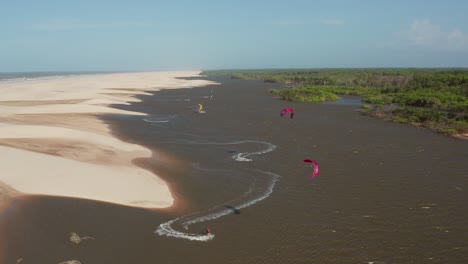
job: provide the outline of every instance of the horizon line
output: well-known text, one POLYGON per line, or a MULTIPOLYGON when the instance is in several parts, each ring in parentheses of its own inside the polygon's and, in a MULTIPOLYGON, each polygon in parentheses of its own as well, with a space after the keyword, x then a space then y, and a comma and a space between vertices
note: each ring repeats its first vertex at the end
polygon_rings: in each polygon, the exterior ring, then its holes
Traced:
MULTIPOLYGON (((408 67, 402 66, 400 67, 294 67, 278 68, 274 67, 248 68, 216 68, 198 69, 195 71, 217 71, 224 70, 228 71, 241 70, 311 70, 334 69, 459 69, 468 70, 468 67, 458 67, 454 66, 442 67, 408 67)), ((0 74, 30 73, 111 73, 150 72, 175 71, 187 71, 190 69, 172 70, 163 70, 158 70, 57 70, 35 71, 0 71, 0 74)))

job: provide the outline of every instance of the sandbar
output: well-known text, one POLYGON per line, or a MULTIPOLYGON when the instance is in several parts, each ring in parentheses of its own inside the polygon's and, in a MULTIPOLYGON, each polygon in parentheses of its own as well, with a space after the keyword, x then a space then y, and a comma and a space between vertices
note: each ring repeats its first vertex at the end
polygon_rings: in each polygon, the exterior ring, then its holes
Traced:
POLYGON ((134 96, 162 89, 175 89, 210 85, 215 83, 210 81, 181 79, 181 77, 193 77, 199 75, 200 71, 172 71, 170 72, 154 72, 116 73, 41 77, 37 78, 0 81, 0 157, 0 206, 4 206, 14 197, 24 195, 44 195, 88 199, 134 207, 149 208, 164 208, 172 206, 175 200, 167 184, 152 172, 136 166, 132 161, 137 158, 149 158, 152 154, 151 150, 142 146, 125 142, 115 137, 110 129, 98 116, 102 114, 145 116, 143 113, 112 108, 111 105, 128 104, 140 101, 134 96))

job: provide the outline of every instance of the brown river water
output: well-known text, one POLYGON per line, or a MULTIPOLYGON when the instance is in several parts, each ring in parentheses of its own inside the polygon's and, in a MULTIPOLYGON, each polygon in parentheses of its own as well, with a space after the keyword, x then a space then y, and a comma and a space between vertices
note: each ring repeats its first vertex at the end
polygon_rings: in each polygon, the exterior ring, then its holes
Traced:
POLYGON ((189 89, 163 90, 151 96, 140 96, 143 102, 119 108, 149 113, 147 117, 102 116, 118 137, 126 141, 143 145, 155 151, 152 158, 137 160, 137 164, 153 171, 169 183, 177 201, 175 208, 160 210, 145 210, 86 200, 39 196, 30 196, 14 202, 1 216, 1 241, 7 263, 58 263, 75 258, 84 264, 93 263, 362 263, 468 263, 468 142, 437 134, 426 129, 381 120, 359 113, 359 98, 347 97, 335 103, 293 103, 280 100, 268 92, 279 85, 257 81, 234 80, 224 77, 212 77, 222 85, 189 89), (302 159, 314 159, 320 164, 321 174, 313 180, 307 179, 313 169, 302 159), (78 245, 68 242, 70 231, 95 238, 78 245), (278 116, 283 107, 295 108, 294 119, 278 116), (215 236, 205 236, 202 231, 209 227, 215 236), (203 105, 204 113, 197 112, 199 102, 203 105))

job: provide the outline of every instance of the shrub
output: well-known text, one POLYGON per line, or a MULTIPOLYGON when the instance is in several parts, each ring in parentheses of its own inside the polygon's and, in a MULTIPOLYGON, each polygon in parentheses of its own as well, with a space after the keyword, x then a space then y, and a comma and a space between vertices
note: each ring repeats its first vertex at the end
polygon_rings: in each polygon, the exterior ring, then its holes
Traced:
POLYGON ((399 123, 408 123, 408 119, 403 117, 398 116, 394 116, 393 115, 392 120, 399 123))
POLYGON ((370 105, 366 104, 363 104, 361 107, 362 109, 367 110, 371 109, 370 105))

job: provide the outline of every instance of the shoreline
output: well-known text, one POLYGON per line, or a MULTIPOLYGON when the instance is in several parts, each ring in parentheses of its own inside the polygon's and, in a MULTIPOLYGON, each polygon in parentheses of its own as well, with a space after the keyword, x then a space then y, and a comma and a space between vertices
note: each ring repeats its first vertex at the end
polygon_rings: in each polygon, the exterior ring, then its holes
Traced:
POLYGON ((21 258, 26 262, 57 263, 72 259, 88 263, 185 263, 188 255, 206 264, 238 262, 247 263, 312 260, 319 263, 362 263, 382 261, 400 263, 423 262, 431 257, 446 263, 463 263, 468 255, 467 249, 462 247, 468 232, 464 224, 468 212, 465 208, 468 165, 465 161, 468 154, 466 146, 457 141, 424 129, 418 129, 361 115, 352 106, 323 104, 292 104, 274 98, 267 92, 273 85, 260 82, 215 78, 209 79, 222 85, 188 89, 160 90, 152 96, 140 95, 141 103, 115 106, 120 109, 149 113, 149 118, 168 118, 168 123, 141 122, 141 117, 99 115, 118 139, 151 148, 153 157, 136 159, 132 162, 161 176, 175 195, 181 195, 170 208, 144 209, 74 198, 29 196, 15 201, 2 219, 1 228, 6 263, 14 263, 21 258), (216 237, 211 242, 201 243, 154 234, 159 225, 194 212, 200 213, 173 224, 173 230, 199 235, 208 227, 216 237), (269 197, 251 207, 241 208, 236 214, 236 207, 260 194, 269 181, 252 171, 266 170, 282 176, 269 197), (255 143, 209 145, 191 144, 212 142, 231 143, 245 140, 258 140, 272 143, 279 148, 264 155, 254 155, 251 162, 239 162, 233 159, 233 154, 260 151, 264 145, 255 143), (231 213, 221 218, 195 223, 185 230, 183 221, 210 215, 210 208, 233 209, 231 213), (321 165, 321 174, 313 180, 307 180, 312 168, 302 163, 303 158, 313 158, 321 165), (70 232, 96 238, 78 245, 69 242, 70 232), (293 119, 280 118, 279 112, 290 105, 297 113, 293 119), (207 113, 200 115, 192 110, 201 102, 207 113), (214 92, 214 100, 203 97, 211 93, 211 87, 214 92), (184 204, 178 202, 188 202, 186 208, 175 208, 184 204), (454 221, 446 222, 449 214, 454 221))
POLYGON ((454 138, 455 139, 464 141, 468 141, 468 133, 456 133, 452 134, 448 133, 445 133, 434 128, 426 125, 423 123, 413 123, 408 121, 402 122, 397 121, 393 118, 391 113, 389 114, 385 112, 377 113, 375 109, 368 110, 364 109, 359 109, 363 114, 382 120, 395 123, 399 123, 407 125, 414 128, 424 128, 436 134, 440 134, 450 138, 454 138))
POLYGON ((6 206, 14 195, 41 195, 87 199, 140 208, 167 208, 173 206, 176 196, 170 190, 168 184, 157 175, 137 165, 134 160, 141 158, 151 158, 153 154, 151 150, 139 145, 127 143, 116 138, 108 124, 104 123, 99 116, 104 114, 138 116, 145 116, 145 113, 120 110, 111 105, 126 105, 140 101, 135 95, 148 95, 147 91, 157 91, 163 88, 168 89, 186 88, 190 86, 203 86, 215 83, 202 80, 185 80, 179 78, 199 76, 200 71, 179 71, 174 72, 105 73, 101 74, 50 77, 15 81, 0 82, 0 152, 4 157, 0 163, 3 169, 0 179, 2 187, 1 198, 2 206, 6 206), (12 191, 3 191, 11 189, 3 186, 11 186, 12 191))
MULTIPOLYGON (((367 104, 362 102, 363 96, 355 95, 339 95, 339 99, 335 101, 331 101, 319 102, 321 103, 330 104, 334 104, 341 105, 339 104, 351 105, 357 107, 357 111, 361 112, 362 114, 370 116, 381 120, 409 125, 412 127, 420 128, 424 128, 437 134, 440 134, 449 137, 454 138, 465 141, 468 141, 468 133, 462 133, 450 134, 444 133, 433 128, 427 126, 422 123, 403 122, 399 122, 394 120, 391 115, 385 112, 376 112, 376 106, 374 105, 368 109, 363 109, 361 105, 367 104)), ((387 111, 393 105, 384 105, 388 109, 384 111, 387 111)))

